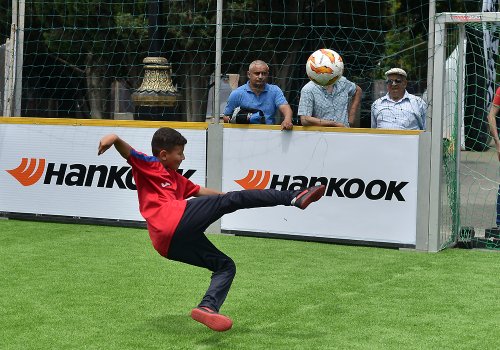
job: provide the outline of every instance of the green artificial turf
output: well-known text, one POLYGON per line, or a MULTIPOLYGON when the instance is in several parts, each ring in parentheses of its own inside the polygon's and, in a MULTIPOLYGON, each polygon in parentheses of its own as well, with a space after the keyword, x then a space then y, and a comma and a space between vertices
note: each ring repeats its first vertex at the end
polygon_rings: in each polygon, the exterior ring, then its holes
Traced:
POLYGON ((500 306, 500 256, 498 252, 448 249, 438 254, 282 240, 210 235, 210 239, 237 263, 237 275, 222 311, 234 320, 233 330, 218 334, 190 319, 189 312, 200 300, 208 286, 210 271, 163 259, 153 250, 146 231, 142 229, 0 220, 0 349, 326 349, 500 349, 500 306))

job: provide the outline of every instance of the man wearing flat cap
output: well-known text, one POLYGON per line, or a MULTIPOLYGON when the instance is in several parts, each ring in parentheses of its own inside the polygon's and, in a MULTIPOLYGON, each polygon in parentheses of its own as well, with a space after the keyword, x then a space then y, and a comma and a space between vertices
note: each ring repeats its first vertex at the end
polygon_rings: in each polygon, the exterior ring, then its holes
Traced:
POLYGON ((371 111, 371 128, 395 129, 418 130, 426 130, 426 113, 427 105, 421 98, 411 94, 406 91, 407 81, 407 74, 402 68, 393 68, 385 72, 387 88, 387 94, 378 99, 372 104, 371 111))

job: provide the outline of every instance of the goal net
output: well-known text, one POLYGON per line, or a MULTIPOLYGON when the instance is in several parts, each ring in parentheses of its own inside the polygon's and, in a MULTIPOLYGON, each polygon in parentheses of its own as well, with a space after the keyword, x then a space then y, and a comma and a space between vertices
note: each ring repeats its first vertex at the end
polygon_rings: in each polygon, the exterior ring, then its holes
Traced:
POLYGON ((436 53, 434 65, 433 105, 433 132, 439 132, 441 122, 442 138, 434 137, 433 154, 441 152, 441 170, 439 250, 454 245, 469 247, 500 249, 500 242, 496 225, 500 224, 499 201, 498 197, 500 178, 499 174, 500 164, 497 152, 489 132, 488 115, 497 85, 496 80, 498 61, 498 43, 500 39, 500 13, 484 13, 444 13, 437 16, 436 25, 436 53))
MULTIPOLYGON (((222 2, 221 72, 222 80, 220 95, 227 97, 232 88, 229 77, 236 77, 236 85, 246 83, 249 63, 258 58, 270 64, 270 81, 281 88, 295 113, 301 88, 308 82, 304 65, 310 54, 320 48, 332 48, 343 57, 346 77, 361 86, 364 92, 361 111, 355 126, 370 127, 370 104, 385 91, 383 72, 393 67, 404 67, 408 74, 410 92, 420 95, 425 89, 427 70, 427 48, 429 4, 425 2, 396 0, 386 1, 361 0, 341 2, 331 1, 233 1, 227 0, 177 1, 45 0, 27 0, 0 3, 0 38, 10 37, 11 8, 16 4, 25 3, 23 27, 17 26, 16 33, 23 32, 22 91, 22 107, 16 115, 37 117, 94 118, 118 118, 138 111, 131 96, 143 83, 146 57, 159 55, 167 59, 170 66, 172 84, 175 89, 175 105, 164 113, 170 120, 203 121, 214 115, 210 100, 213 94, 216 55, 217 3, 222 2)), ((448 10, 467 7, 471 1, 456 5, 456 1, 448 0, 439 5, 448 10)))

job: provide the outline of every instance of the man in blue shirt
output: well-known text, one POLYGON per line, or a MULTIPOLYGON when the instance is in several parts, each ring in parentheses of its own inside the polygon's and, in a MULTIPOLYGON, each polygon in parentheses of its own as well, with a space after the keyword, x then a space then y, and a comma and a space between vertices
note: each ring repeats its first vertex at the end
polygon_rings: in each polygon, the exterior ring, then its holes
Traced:
POLYGON ((249 80, 246 84, 239 87, 232 92, 229 97, 224 112, 224 121, 229 122, 237 108, 242 111, 247 109, 249 112, 248 123, 257 124, 265 123, 266 124, 274 124, 274 117, 278 109, 283 117, 281 125, 281 130, 290 130, 293 128, 292 117, 292 110, 287 101, 282 91, 277 85, 270 84, 266 83, 269 75, 269 67, 264 61, 256 60, 251 63, 247 75, 249 80))
POLYGON ((388 93, 375 101, 372 105, 371 110, 371 128, 419 130, 426 130, 426 113, 427 105, 421 98, 411 94, 406 91, 407 81, 407 74, 402 68, 392 68, 385 73, 387 80, 386 82, 388 93))

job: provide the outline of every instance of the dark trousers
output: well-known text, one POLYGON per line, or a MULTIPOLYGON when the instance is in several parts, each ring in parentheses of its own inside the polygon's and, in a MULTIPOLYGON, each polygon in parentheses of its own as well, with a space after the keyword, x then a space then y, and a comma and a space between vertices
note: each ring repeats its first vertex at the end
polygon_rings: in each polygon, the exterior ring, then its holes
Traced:
POLYGON ((218 312, 226 297, 236 272, 236 267, 234 261, 215 247, 208 239, 204 233, 208 226, 224 215, 240 209, 263 207, 269 207, 279 205, 290 205, 296 191, 280 191, 268 189, 266 190, 246 190, 230 192, 223 195, 218 195, 197 197, 188 201, 186 209, 172 239, 167 256, 169 259, 208 269, 213 272, 210 285, 199 306, 206 306, 218 312))

